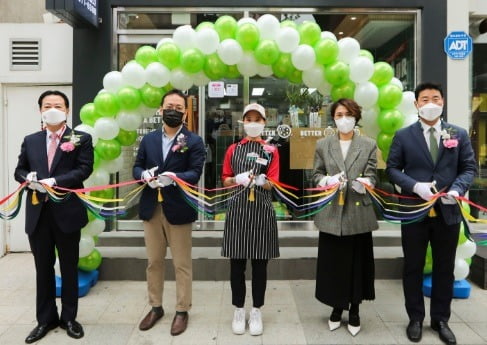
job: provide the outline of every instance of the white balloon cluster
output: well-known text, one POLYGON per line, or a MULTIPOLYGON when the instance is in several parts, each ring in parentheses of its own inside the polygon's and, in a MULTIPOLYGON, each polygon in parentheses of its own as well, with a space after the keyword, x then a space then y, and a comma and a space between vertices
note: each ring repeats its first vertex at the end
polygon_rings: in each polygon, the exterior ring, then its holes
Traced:
POLYGON ((468 276, 469 272, 469 265, 466 260, 471 258, 476 252, 476 243, 472 241, 468 240, 463 243, 457 246, 455 261, 454 274, 455 280, 460 280, 464 279, 468 276))

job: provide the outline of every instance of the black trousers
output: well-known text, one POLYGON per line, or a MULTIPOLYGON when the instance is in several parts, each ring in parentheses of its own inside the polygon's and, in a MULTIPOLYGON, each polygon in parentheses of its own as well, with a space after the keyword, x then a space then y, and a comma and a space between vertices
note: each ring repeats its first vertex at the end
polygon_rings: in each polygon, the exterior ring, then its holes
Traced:
MULTIPOLYGON (((232 304, 239 308, 244 308, 246 292, 245 275, 247 259, 230 259, 231 276, 230 278, 232 294, 232 304)), ((267 267, 268 259, 251 259, 252 271, 252 287, 253 307, 258 308, 264 305, 265 293, 267 281, 267 267)))
POLYGON ((61 297, 62 307, 60 319, 64 321, 71 321, 76 319, 78 306, 78 269, 80 230, 70 233, 65 233, 56 225, 55 218, 51 208, 52 201, 48 201, 44 205, 36 228, 33 234, 29 235, 30 246, 34 257, 36 272, 36 317, 39 324, 48 324, 59 320, 56 304, 56 290, 54 266, 55 262, 55 246, 58 251, 62 281, 61 297))
POLYGON ((431 243, 433 264, 431 301, 430 308, 430 316, 432 320, 441 321, 448 321, 451 313, 450 305, 453 296, 454 272, 456 249, 458 241, 460 224, 446 225, 439 213, 436 217, 426 219, 420 222, 401 226, 402 244, 404 256, 403 286, 405 298, 406 309, 410 320, 423 322, 425 315, 424 297, 422 291, 423 271, 428 243, 431 243))

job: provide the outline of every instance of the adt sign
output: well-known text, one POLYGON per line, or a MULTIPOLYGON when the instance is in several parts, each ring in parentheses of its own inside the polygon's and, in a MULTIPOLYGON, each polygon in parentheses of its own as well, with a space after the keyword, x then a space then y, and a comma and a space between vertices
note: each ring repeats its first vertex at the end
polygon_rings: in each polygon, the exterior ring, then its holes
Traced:
POLYGON ((472 49, 472 39, 469 35, 462 31, 454 31, 449 34, 444 40, 444 50, 447 55, 452 59, 457 59, 455 60, 464 59, 471 53, 472 49))

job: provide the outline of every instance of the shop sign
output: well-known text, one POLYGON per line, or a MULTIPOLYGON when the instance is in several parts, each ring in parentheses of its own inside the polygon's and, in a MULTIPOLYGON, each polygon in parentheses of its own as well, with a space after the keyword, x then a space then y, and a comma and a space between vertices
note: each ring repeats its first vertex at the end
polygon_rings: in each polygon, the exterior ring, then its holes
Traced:
POLYGON ((91 24, 96 27, 98 26, 98 0, 74 0, 74 8, 77 13, 91 24))
POLYGON ((226 87, 226 95, 229 96, 238 96, 238 84, 227 84, 226 87))
POLYGON ((223 98, 224 96, 225 89, 225 85, 223 81, 214 81, 208 83, 208 94, 209 98, 223 98))
POLYGON ((448 35, 444 40, 444 51, 451 59, 458 60, 464 59, 471 53, 472 49, 472 38, 466 33, 462 31, 455 31, 448 34, 448 35))
POLYGON ((53 14, 62 19, 67 23, 74 27, 84 27, 88 25, 98 27, 99 23, 99 0, 66 0, 62 1, 50 0, 46 0, 46 9, 53 14))

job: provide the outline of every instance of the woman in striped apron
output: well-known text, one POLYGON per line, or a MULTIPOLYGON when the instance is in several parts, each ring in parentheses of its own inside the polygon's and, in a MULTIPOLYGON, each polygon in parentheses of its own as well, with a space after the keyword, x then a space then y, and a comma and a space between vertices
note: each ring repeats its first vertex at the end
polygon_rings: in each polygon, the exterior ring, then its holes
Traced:
POLYGON ((272 205, 271 185, 266 178, 278 180, 279 176, 279 158, 277 149, 262 140, 261 134, 265 126, 266 115, 265 110, 261 105, 254 103, 245 107, 243 114, 243 121, 246 137, 238 143, 233 144, 228 148, 224 159, 222 177, 224 186, 238 185, 229 203, 225 221, 222 250, 222 256, 230 258, 232 304, 236 307, 232 324, 232 329, 235 334, 243 334, 245 330, 245 320, 246 314, 244 306, 246 292, 245 273, 247 259, 251 259, 252 271, 252 288, 253 306, 249 318, 249 334, 254 335, 260 335, 263 331, 262 319, 260 307, 264 305, 264 301, 267 279, 267 267, 268 259, 279 257, 279 250, 276 215, 272 205))

